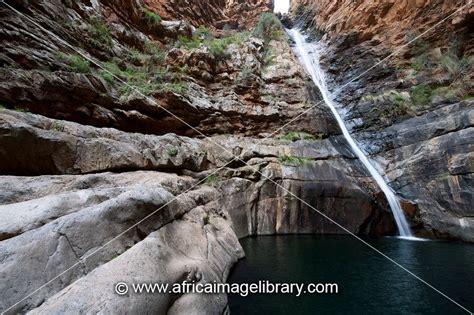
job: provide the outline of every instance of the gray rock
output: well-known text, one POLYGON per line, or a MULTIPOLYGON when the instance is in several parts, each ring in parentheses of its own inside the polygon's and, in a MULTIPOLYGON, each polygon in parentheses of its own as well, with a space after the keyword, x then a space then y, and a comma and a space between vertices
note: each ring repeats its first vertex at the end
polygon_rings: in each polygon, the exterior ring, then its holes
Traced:
MULTIPOLYGON (((128 182, 128 186, 114 186, 116 191, 103 200, 95 197, 110 191, 111 187, 83 189, 73 185, 68 185, 77 189, 68 193, 76 198, 63 199, 65 192, 26 201, 1 206, 0 216, 8 218, 12 216, 12 212, 19 208, 22 220, 17 220, 2 224, 1 233, 9 238, 0 242, 0 259, 3 263, 0 268, 1 286, 1 308, 3 309, 16 302, 57 275, 74 265, 75 267, 63 274, 49 285, 15 307, 12 312, 27 310, 40 304, 44 299, 103 264, 124 252, 149 234, 186 213, 201 204, 205 204, 214 198, 214 190, 208 186, 182 194, 174 201, 167 204, 174 196, 161 183, 169 181, 172 176, 153 172, 143 172, 139 174, 122 174, 118 175, 108 174, 94 175, 102 178, 96 181, 108 182, 109 186, 128 182), (61 200, 61 208, 53 208, 58 204, 51 203, 52 207, 48 209, 44 204, 45 199, 50 200, 61 200), (94 197, 80 205, 77 199, 80 195, 94 197), (153 216, 132 229, 128 229, 153 213, 153 216), (137 175, 141 177, 142 184, 135 182, 137 175), (115 241, 110 241, 118 235, 122 236, 115 241)), ((75 178, 76 183, 90 181, 91 175, 85 175, 86 178, 75 178)), ((25 188, 29 185, 22 181, 16 182, 25 188)), ((70 178, 66 178, 65 185, 70 184, 70 178)), ((175 182, 183 181, 174 175, 175 182)), ((182 190, 187 186, 182 184, 182 190)))
POLYGON ((220 283, 226 280, 230 268, 237 259, 243 256, 243 251, 228 221, 215 214, 210 215, 209 222, 203 226, 202 217, 207 212, 202 208, 197 208, 186 214, 182 219, 176 220, 155 232, 116 258, 101 266, 52 297, 39 307, 28 313, 32 314, 92 313, 112 313, 171 314, 222 314, 228 302, 225 294, 159 294, 133 293, 132 284, 153 283, 179 284, 186 280, 207 283, 215 282, 220 283), (114 285, 120 282, 125 282, 131 287, 125 296, 118 296, 114 291, 114 285))

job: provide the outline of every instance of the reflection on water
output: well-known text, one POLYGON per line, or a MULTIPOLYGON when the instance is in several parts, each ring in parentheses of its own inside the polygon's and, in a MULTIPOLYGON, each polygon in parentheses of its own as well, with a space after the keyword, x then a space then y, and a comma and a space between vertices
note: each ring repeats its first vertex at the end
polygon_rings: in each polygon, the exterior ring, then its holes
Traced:
MULTIPOLYGON (((251 295, 245 298, 234 295, 229 296, 232 314, 407 314, 467 314, 464 311, 366 246, 351 237, 341 236, 311 236, 271 236, 243 239, 241 242, 247 257, 238 263, 230 277, 229 282, 242 283, 266 280, 273 282, 324 282, 339 283, 339 295, 307 295, 300 297, 285 295, 251 295)), ((474 309, 474 245, 469 244, 437 241, 429 242, 413 242, 390 238, 369 241, 372 245, 429 283, 469 309, 474 309)))

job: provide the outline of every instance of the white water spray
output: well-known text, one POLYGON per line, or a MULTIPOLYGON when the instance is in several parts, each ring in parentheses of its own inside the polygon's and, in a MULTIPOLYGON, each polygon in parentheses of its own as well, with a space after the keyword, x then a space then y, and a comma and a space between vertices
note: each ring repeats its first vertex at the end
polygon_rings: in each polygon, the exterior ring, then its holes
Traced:
POLYGON ((294 29, 288 31, 295 42, 296 46, 296 51, 301 62, 308 73, 321 92, 324 102, 328 105, 337 121, 343 134, 353 151, 369 172, 384 193, 388 201, 396 222, 400 236, 404 238, 411 238, 416 239, 412 235, 411 231, 397 197, 381 175, 375 168, 364 153, 359 147, 349 132, 343 120, 339 114, 327 88, 324 75, 319 63, 319 53, 317 45, 313 43, 307 43, 305 39, 301 33, 294 29))

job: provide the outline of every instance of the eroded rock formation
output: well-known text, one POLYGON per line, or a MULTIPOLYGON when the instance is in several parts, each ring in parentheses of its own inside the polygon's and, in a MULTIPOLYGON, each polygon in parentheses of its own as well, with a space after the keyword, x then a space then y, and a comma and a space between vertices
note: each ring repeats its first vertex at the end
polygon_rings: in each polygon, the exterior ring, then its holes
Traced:
POLYGON ((252 26, 255 24, 260 14, 264 12, 271 12, 273 7, 273 0, 218 0, 210 1, 200 0, 196 1, 174 0, 145 0, 145 4, 154 10, 166 19, 175 20, 187 20, 196 27, 204 25, 212 26, 218 29, 229 28, 240 28, 252 26))
POLYGON ((417 203, 420 211, 419 224, 432 231, 439 237, 458 238, 468 241, 474 241, 473 204, 474 200, 473 165, 473 98, 473 56, 472 19, 474 11, 471 1, 432 1, 302 1, 292 1, 294 22, 320 40, 325 48, 324 63, 339 103, 346 111, 346 120, 351 122, 356 137, 385 170, 391 184, 400 195, 417 203))
MULTIPOLYGON (((226 295, 115 295, 113 286, 118 282, 225 282, 232 264, 244 255, 237 239, 244 236, 295 233, 343 233, 308 206, 324 213, 354 233, 362 235, 383 235, 396 233, 392 216, 379 189, 347 146, 329 110, 320 101, 320 95, 298 63, 285 36, 278 30, 263 36, 251 30, 261 12, 271 10, 270 1, 121 1, 6 1, 33 22, 1 4, 0 97, 0 308, 10 313, 120 312, 126 307, 131 312, 188 313, 223 314, 227 309, 226 295), (50 280, 50 284, 28 296, 50 280)), ((470 192, 466 187, 471 179, 470 132, 472 100, 423 111, 416 117, 382 125, 355 126, 358 136, 381 161, 399 194, 417 202, 420 209, 407 206, 411 221, 453 237, 467 239, 464 232, 456 234, 458 225, 449 211, 455 205, 468 214, 470 192), (450 171, 442 185, 438 184, 427 170, 441 149, 450 163, 438 160, 437 169, 450 171), (435 213, 426 197, 433 193, 445 201, 435 213), (419 130, 420 123, 430 126, 419 130), (423 178, 413 186, 414 178, 423 178)), ((330 52, 325 59, 332 72, 346 73, 346 78, 359 72, 366 58, 350 67, 353 49, 367 52, 367 58, 385 54, 387 47, 368 46, 365 33, 353 48, 348 47, 344 27, 328 28, 330 52)), ((370 118, 356 102, 367 90, 357 94, 362 82, 343 95, 352 118, 370 118)), ((384 74, 363 81, 375 83, 371 91, 381 90, 381 83, 395 84, 384 74)), ((315 16, 305 14, 307 26, 315 16)))

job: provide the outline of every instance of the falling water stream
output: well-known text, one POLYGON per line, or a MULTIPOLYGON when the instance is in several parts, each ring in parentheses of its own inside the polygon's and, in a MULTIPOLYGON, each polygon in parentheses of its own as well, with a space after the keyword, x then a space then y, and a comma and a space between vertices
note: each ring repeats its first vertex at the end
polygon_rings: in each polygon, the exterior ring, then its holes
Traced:
POLYGON ((398 199, 392 190, 385 181, 381 174, 375 168, 364 153, 359 147, 349 132, 343 120, 337 110, 334 102, 326 85, 325 77, 319 63, 320 57, 317 43, 306 42, 304 37, 297 29, 292 29, 287 31, 293 39, 296 45, 295 50, 301 63, 310 75, 312 79, 319 89, 326 104, 331 110, 352 150, 367 169, 378 185, 384 193, 387 199, 395 219, 398 229, 400 237, 408 239, 415 239, 412 234, 398 199))

